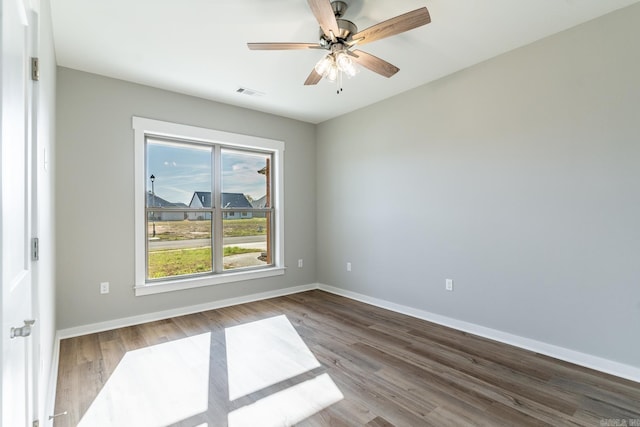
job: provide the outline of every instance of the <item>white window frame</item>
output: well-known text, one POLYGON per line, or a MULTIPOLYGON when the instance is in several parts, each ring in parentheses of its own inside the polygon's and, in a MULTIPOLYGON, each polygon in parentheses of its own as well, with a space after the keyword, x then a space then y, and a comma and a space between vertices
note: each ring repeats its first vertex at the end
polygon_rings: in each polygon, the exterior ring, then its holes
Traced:
POLYGON ((283 170, 285 143, 281 141, 168 122, 133 116, 132 125, 134 132, 134 184, 135 198, 134 202, 135 226, 135 278, 134 291, 136 296, 140 296, 193 288, 282 275, 285 271, 284 260, 284 211, 283 170), (245 271, 232 271, 203 276, 181 277, 160 281, 146 281, 146 245, 147 233, 145 219, 145 185, 146 181, 145 158, 146 154, 145 141, 147 136, 154 136, 187 140, 223 145, 229 147, 266 151, 272 154, 272 176, 274 223, 273 266, 245 271))

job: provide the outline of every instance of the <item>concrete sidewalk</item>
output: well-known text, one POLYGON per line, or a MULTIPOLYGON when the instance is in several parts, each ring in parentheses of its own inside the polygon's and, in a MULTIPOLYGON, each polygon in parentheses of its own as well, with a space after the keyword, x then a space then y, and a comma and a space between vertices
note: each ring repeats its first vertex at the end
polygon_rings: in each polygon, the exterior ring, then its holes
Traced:
POLYGON ((224 257, 223 261, 226 268, 238 268, 264 265, 265 263, 257 258, 263 253, 261 252, 253 252, 242 254, 232 255, 224 257))

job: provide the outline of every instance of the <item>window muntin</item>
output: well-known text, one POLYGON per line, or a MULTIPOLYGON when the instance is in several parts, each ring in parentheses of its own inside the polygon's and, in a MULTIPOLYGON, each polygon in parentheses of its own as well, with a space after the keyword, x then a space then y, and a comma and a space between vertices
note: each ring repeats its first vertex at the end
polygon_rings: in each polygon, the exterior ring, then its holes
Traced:
POLYGON ((136 223, 136 295, 140 295, 283 274, 282 221, 282 172, 280 168, 284 146, 283 142, 134 117, 133 121, 136 138, 136 187, 144 197, 136 197, 136 223))

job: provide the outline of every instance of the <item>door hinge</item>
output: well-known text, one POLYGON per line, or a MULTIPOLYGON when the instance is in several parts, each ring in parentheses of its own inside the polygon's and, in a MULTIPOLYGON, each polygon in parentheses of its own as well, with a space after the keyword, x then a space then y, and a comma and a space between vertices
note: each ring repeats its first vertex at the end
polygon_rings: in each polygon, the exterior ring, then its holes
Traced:
POLYGON ((31 57, 31 79, 34 81, 39 81, 40 74, 39 67, 39 58, 35 57, 31 57))
POLYGON ((38 261, 39 259, 39 238, 35 237, 33 239, 32 237, 31 250, 31 255, 32 261, 38 261))

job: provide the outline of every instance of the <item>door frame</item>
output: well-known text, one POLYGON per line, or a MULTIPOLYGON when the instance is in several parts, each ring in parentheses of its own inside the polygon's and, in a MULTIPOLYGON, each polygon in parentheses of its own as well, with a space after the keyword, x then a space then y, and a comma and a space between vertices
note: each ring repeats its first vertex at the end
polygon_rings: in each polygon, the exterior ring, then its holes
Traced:
POLYGON ((2 163, 0 181, 0 222, 0 272, 0 304, 2 308, 0 342, 0 392, 2 399, 0 406, 0 425, 6 421, 31 425, 38 415, 41 403, 36 400, 39 390, 39 337, 37 324, 33 326, 31 336, 11 338, 12 328, 22 327, 22 319, 37 319, 37 267, 31 256, 31 242, 37 227, 37 103, 38 89, 31 77, 31 58, 37 56, 39 39, 38 28, 37 0, 0 0, 1 13, 0 40, 2 63, 0 70, 0 122, 2 126, 0 159, 2 163), (11 214, 11 203, 16 200, 24 200, 24 224, 18 227, 20 234, 12 235, 7 231, 21 223, 20 219, 11 214), (8 190, 16 176, 24 188, 13 192, 8 190), (21 165, 5 174, 4 169, 14 161, 21 165), (25 369, 13 378, 10 368, 25 369), (11 144, 14 138, 23 140, 11 149, 11 144), (15 385, 18 381, 17 389, 23 391, 23 396, 16 395, 15 385), (16 249, 10 242, 19 242, 24 239, 16 249), (20 153, 18 158, 12 159, 12 154, 20 153))

